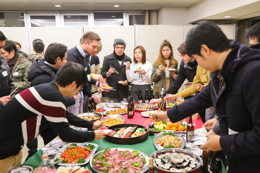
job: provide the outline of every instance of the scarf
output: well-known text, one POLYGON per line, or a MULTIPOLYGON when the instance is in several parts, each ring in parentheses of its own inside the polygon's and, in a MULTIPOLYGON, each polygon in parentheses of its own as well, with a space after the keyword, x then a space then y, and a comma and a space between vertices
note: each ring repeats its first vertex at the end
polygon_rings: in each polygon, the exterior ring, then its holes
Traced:
POLYGON ((8 61, 8 64, 10 68, 10 73, 11 73, 13 69, 15 64, 17 61, 19 56, 18 55, 17 53, 12 59, 8 61))
POLYGON ((124 52, 122 56, 118 56, 115 52, 116 51, 113 52, 115 57, 118 61, 122 61, 124 59, 125 55, 124 52))
POLYGON ((196 59, 195 61, 191 62, 187 63, 189 64, 184 64, 184 68, 187 69, 196 69, 198 64, 197 63, 196 59))

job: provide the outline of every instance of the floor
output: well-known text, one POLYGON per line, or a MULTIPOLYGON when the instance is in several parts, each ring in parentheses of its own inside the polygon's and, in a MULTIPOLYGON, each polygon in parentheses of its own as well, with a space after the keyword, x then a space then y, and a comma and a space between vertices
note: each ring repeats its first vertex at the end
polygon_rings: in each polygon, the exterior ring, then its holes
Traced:
MULTIPOLYGON (((26 145, 25 145, 22 150, 23 156, 21 164, 22 162, 23 164, 28 155, 28 149, 26 145)), ((38 150, 44 147, 44 143, 42 138, 40 135, 37 137, 38 141, 38 150)))

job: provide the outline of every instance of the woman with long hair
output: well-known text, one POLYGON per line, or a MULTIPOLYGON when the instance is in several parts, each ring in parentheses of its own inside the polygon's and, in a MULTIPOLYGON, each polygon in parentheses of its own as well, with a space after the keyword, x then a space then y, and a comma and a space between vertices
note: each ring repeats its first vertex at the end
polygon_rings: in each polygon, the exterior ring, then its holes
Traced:
POLYGON ((167 40, 163 40, 163 41, 160 46, 159 54, 157 59, 154 63, 153 65, 152 78, 152 82, 154 82, 153 91, 155 93, 157 87, 159 91, 163 88, 165 89, 163 90, 168 90, 169 86, 170 86, 173 84, 174 80, 177 76, 175 72, 173 71, 170 72, 169 69, 176 69, 177 71, 178 64, 177 60, 174 59, 172 46, 170 42, 167 40))
POLYGON ((132 95, 134 102, 138 102, 138 96, 139 90, 141 90, 142 96, 142 101, 144 104, 145 100, 145 94, 147 89, 148 91, 149 96, 151 92, 151 83, 152 83, 151 79, 152 69, 152 65, 150 62, 146 61, 146 52, 143 46, 136 46, 134 49, 134 59, 133 57, 134 63, 130 64, 129 60, 126 64, 126 72, 127 80, 132 83, 131 95, 132 95))

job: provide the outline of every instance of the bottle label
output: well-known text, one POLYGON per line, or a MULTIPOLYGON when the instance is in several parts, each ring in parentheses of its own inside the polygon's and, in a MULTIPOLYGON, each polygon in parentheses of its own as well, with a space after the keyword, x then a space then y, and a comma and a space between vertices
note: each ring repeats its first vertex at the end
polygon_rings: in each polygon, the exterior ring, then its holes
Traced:
POLYGON ((142 104, 142 100, 138 100, 138 103, 141 104, 142 104))
POLYGON ((145 100, 145 103, 148 104, 149 104, 149 100, 145 100))
POLYGON ((194 138, 194 131, 187 131, 187 137, 186 135, 187 141, 189 141, 194 138))
POLYGON ((129 111, 129 115, 132 116, 133 115, 133 111, 129 111))

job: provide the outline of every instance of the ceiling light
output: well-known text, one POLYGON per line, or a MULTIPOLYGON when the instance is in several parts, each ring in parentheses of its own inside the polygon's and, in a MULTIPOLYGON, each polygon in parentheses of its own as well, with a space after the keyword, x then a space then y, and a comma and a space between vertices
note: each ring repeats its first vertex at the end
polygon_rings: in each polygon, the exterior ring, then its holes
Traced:
POLYGON ((55 7, 61 7, 61 5, 55 5, 55 7))
POLYGON ((115 17, 117 16, 110 16, 114 18, 115 17))
POLYGON ((230 18, 232 16, 224 16, 224 18, 230 18))
POLYGON ((114 5, 114 7, 119 7, 119 5, 114 5))

